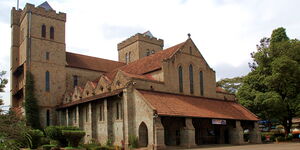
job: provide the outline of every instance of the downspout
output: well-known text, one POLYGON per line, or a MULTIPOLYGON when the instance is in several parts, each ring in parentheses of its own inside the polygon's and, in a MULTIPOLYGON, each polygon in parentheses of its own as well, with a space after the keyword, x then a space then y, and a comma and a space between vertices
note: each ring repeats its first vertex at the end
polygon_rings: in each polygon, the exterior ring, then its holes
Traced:
POLYGON ((27 41, 28 39, 27 44, 27 60, 26 58, 27 62, 27 71, 30 71, 31 53, 31 32, 32 16, 32 12, 30 11, 28 11, 28 28, 27 37, 28 37, 27 41))

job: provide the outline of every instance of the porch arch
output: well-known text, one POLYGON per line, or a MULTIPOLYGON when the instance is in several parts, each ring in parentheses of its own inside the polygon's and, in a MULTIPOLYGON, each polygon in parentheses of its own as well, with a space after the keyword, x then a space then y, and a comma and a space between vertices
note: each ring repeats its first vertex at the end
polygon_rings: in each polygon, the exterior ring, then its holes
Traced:
POLYGON ((143 122, 142 122, 139 127, 139 134, 138 139, 139 137, 138 141, 139 147, 147 147, 148 145, 148 130, 146 124, 143 122))

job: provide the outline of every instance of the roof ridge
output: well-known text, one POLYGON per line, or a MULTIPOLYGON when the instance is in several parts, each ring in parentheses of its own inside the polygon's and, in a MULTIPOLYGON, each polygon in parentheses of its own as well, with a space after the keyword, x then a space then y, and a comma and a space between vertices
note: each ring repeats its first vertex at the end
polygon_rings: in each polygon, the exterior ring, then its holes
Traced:
POLYGON ((172 95, 183 96, 198 98, 203 98, 211 100, 219 101, 230 102, 239 104, 235 101, 227 100, 225 100, 217 98, 213 98, 201 96, 191 95, 181 94, 177 93, 173 93, 162 91, 157 91, 142 89, 136 89, 139 91, 153 92, 153 93, 157 92, 155 93, 160 93, 172 95))
POLYGON ((65 52, 68 53, 76 55, 79 55, 85 57, 89 57, 97 59, 100 59, 108 61, 112 61, 113 62, 125 64, 125 63, 122 62, 109 59, 102 58, 93 56, 86 55, 72 52, 65 52))

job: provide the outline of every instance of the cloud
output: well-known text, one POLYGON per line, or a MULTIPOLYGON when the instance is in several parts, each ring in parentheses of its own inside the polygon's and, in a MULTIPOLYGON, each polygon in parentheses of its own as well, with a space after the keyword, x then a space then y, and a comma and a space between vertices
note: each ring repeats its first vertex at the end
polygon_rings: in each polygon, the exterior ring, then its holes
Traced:
POLYGON ((141 27, 128 26, 124 26, 112 25, 105 24, 101 26, 103 27, 102 28, 103 38, 107 39, 124 38, 128 38, 128 35, 133 35, 137 33, 142 33, 146 31, 147 30, 141 27))
MULTIPOLYGON (((67 13, 66 32, 66 45, 67 51, 75 52, 108 59, 117 60, 117 44, 122 41, 138 32, 144 32, 149 29, 155 37, 163 39, 165 43, 165 48, 181 42, 187 39, 187 33, 191 33, 194 42, 207 61, 216 71, 218 79, 228 77, 232 77, 246 74, 250 57, 250 53, 256 50, 255 46, 262 37, 270 36, 273 29, 283 26, 287 29, 287 33, 290 38, 296 38, 300 39, 300 17, 299 0, 250 0, 246 1, 234 0, 213 0, 209 1, 191 0, 153 0, 149 1, 143 0, 111 0, 107 1, 91 0, 80 1, 78 0, 48 0, 49 4, 58 12, 59 11, 67 13)), ((1 40, 0 48, 1 52, 0 59, 1 70, 9 71, 10 45, 10 8, 17 5, 15 0, 1 0, 0 3, 0 42, 1 40)), ((30 2, 37 6, 46 0, 31 0, 30 2)), ((20 9, 25 6, 26 1, 20 1, 20 9)), ((6 104, 9 104, 9 94, 5 93, 6 97, 6 104)))

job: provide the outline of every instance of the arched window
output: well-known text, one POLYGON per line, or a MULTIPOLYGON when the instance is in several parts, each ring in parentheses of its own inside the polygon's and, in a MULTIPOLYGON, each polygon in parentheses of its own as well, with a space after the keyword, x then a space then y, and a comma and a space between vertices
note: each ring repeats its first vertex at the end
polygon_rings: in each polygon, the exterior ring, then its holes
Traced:
POLYGON ((55 31, 53 26, 51 26, 50 29, 50 39, 54 40, 52 39, 54 39, 54 31, 55 31))
POLYGON ((204 83, 203 78, 203 73, 201 70, 199 73, 200 89, 200 93, 202 97, 204 94, 204 85, 203 81, 204 83))
POLYGON ((131 60, 131 52, 129 52, 128 61, 129 63, 131 60))
POLYGON ((128 54, 126 52, 125 57, 125 63, 128 63, 128 54))
POLYGON ((191 56, 192 54, 192 47, 189 47, 189 52, 191 56))
POLYGON ((44 38, 46 38, 46 27, 43 23, 41 30, 41 36, 44 38))
POLYGON ((45 89, 46 91, 50 91, 50 75, 49 71, 46 71, 45 76, 45 89))
POLYGON ((190 87, 190 93, 193 94, 194 92, 193 79, 193 67, 191 63, 189 66, 189 73, 190 87))
POLYGON ((47 110, 46 113, 46 126, 50 126, 50 110, 47 110))
POLYGON ((146 54, 146 56, 149 56, 150 55, 150 51, 151 50, 147 49, 146 54))
POLYGON ((183 71, 182 66, 179 66, 178 70, 179 84, 179 91, 182 92, 183 92, 183 71))

